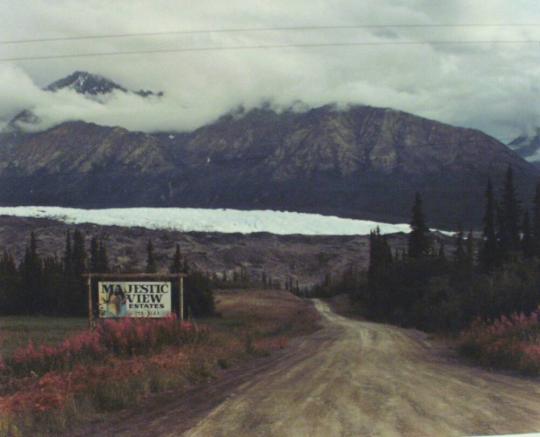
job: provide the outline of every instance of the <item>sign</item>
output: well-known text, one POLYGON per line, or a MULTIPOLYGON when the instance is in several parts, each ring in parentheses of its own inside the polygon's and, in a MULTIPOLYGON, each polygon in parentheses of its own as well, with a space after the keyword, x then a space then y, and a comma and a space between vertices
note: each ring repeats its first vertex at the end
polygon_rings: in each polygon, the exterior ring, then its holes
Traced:
POLYGON ((172 312, 172 282, 143 281, 139 282, 111 281, 100 281, 98 284, 98 296, 99 318, 116 318, 129 317, 158 318, 170 316, 172 312))

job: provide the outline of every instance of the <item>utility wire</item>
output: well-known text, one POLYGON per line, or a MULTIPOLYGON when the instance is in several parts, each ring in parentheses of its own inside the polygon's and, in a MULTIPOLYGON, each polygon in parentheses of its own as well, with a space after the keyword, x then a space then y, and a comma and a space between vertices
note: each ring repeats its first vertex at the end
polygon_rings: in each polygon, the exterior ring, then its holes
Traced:
POLYGON ((198 34, 213 33, 242 33, 286 31, 338 30, 370 29, 413 28, 495 28, 540 27, 540 24, 535 23, 482 24, 480 23, 466 23, 462 24, 385 24, 343 25, 313 26, 268 27, 256 28, 234 28, 212 29, 184 30, 153 32, 119 33, 117 34, 102 34, 75 36, 59 37, 49 37, 28 39, 6 40, 0 40, 0 44, 8 45, 68 41, 99 39, 130 38, 131 37, 148 37, 172 35, 198 34))
POLYGON ((344 42, 313 43, 257 45, 221 46, 196 47, 192 48, 164 49, 156 49, 125 51, 78 53, 54 55, 20 56, 14 57, 0 58, 0 62, 28 61, 73 58, 97 57, 127 55, 146 54, 155 54, 201 52, 230 51, 270 49, 295 48, 313 48, 336 47, 355 47, 388 46, 425 45, 464 45, 487 44, 539 44, 540 41, 529 40, 447 40, 442 40, 438 41, 400 41, 344 42))

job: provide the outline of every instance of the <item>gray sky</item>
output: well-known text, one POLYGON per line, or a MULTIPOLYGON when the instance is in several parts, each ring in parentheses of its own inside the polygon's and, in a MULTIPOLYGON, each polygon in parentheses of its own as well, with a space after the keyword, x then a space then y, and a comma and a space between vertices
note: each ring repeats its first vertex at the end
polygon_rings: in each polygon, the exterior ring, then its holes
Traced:
MULTIPOLYGON (((301 48, 138 55, 0 63, 0 120, 5 121, 21 109, 30 108, 43 119, 42 128, 73 118, 141 130, 189 130, 206 123, 241 104, 250 108, 268 100, 280 108, 299 101, 311 106, 335 102, 343 104, 356 103, 395 108, 453 124, 478 128, 505 141, 540 124, 540 47, 539 43, 496 45, 392 45, 384 46, 301 48), (166 92, 165 98, 145 100, 134 96, 116 95, 103 104, 87 100, 70 92, 46 93, 39 88, 76 70, 84 70, 106 76, 131 89, 147 88, 166 92)), ((376 24, 457 24, 461 23, 508 24, 538 24, 530 27, 411 28, 225 33, 199 34, 41 43, 18 45, 0 45, 0 57, 25 56, 129 50, 166 49, 214 46, 372 41, 499 40, 540 40, 540 2, 536 0, 324 0, 200 0, 196 1, 180 0, 0 0, 3 22, 0 28, 0 40, 100 34, 207 29, 376 24)))

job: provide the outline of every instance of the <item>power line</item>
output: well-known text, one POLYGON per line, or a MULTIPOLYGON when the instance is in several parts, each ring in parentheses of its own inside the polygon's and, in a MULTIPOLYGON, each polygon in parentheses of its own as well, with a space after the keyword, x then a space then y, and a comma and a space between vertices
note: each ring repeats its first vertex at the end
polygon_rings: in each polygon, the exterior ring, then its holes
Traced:
POLYGON ((27 44, 34 43, 68 41, 99 39, 130 38, 131 37, 150 37, 172 35, 199 34, 212 33, 244 33, 286 31, 338 30, 370 29, 413 28, 492 28, 540 27, 540 24, 530 23, 485 24, 477 23, 465 23, 461 24, 375 24, 353 25, 301 26, 279 27, 241 28, 204 29, 151 32, 122 33, 112 34, 101 34, 63 37, 48 37, 28 39, 8 40, 2 40, 0 43, 5 45, 14 44, 27 44))
POLYGON ((539 44, 540 41, 529 40, 448 40, 442 41, 394 41, 352 42, 311 43, 297 44, 244 45, 232 46, 217 46, 171 49, 156 49, 123 51, 80 53, 52 55, 25 56, 5 58, 0 58, 0 62, 28 61, 57 59, 112 56, 144 54, 156 54, 177 53, 223 51, 255 50, 264 49, 311 48, 338 47, 358 47, 381 46, 432 45, 464 45, 487 44, 539 44))

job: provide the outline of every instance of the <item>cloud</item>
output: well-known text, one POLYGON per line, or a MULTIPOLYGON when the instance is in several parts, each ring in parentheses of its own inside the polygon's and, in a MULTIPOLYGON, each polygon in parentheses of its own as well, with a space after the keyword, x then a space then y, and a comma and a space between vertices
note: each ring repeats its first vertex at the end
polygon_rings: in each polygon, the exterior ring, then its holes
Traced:
MULTIPOLYGON (((190 130, 209 122, 241 104, 248 108, 267 100, 284 107, 299 100, 310 106, 332 103, 354 103, 396 108, 454 124, 481 129, 505 141, 540 124, 540 89, 536 82, 540 72, 536 45, 519 44, 479 45, 424 45, 300 48, 162 54, 0 63, 0 119, 5 122, 23 108, 32 109, 42 120, 42 128, 71 118, 146 131, 190 130), (101 105, 70 92, 46 93, 41 87, 76 70, 85 70, 106 76, 128 88, 163 90, 166 96, 158 100, 117 93, 101 105)), ((247 0, 180 2, 174 0, 120 1, 89 0, 85 2, 32 0, 23 3, 12 0, 3 0, 8 3, 11 16, 0 29, 0 40, 46 37, 177 30, 276 27, 311 25, 486 23, 537 23, 540 19, 540 10, 535 0, 491 0, 489 4, 464 0, 437 2, 425 0, 358 1, 288 0, 247 0)), ((503 27, 423 28, 398 27, 389 29, 319 30, 197 34, 17 45, 0 45, 1 57, 190 47, 367 41, 507 40, 539 39, 540 31, 537 27, 503 27)))

